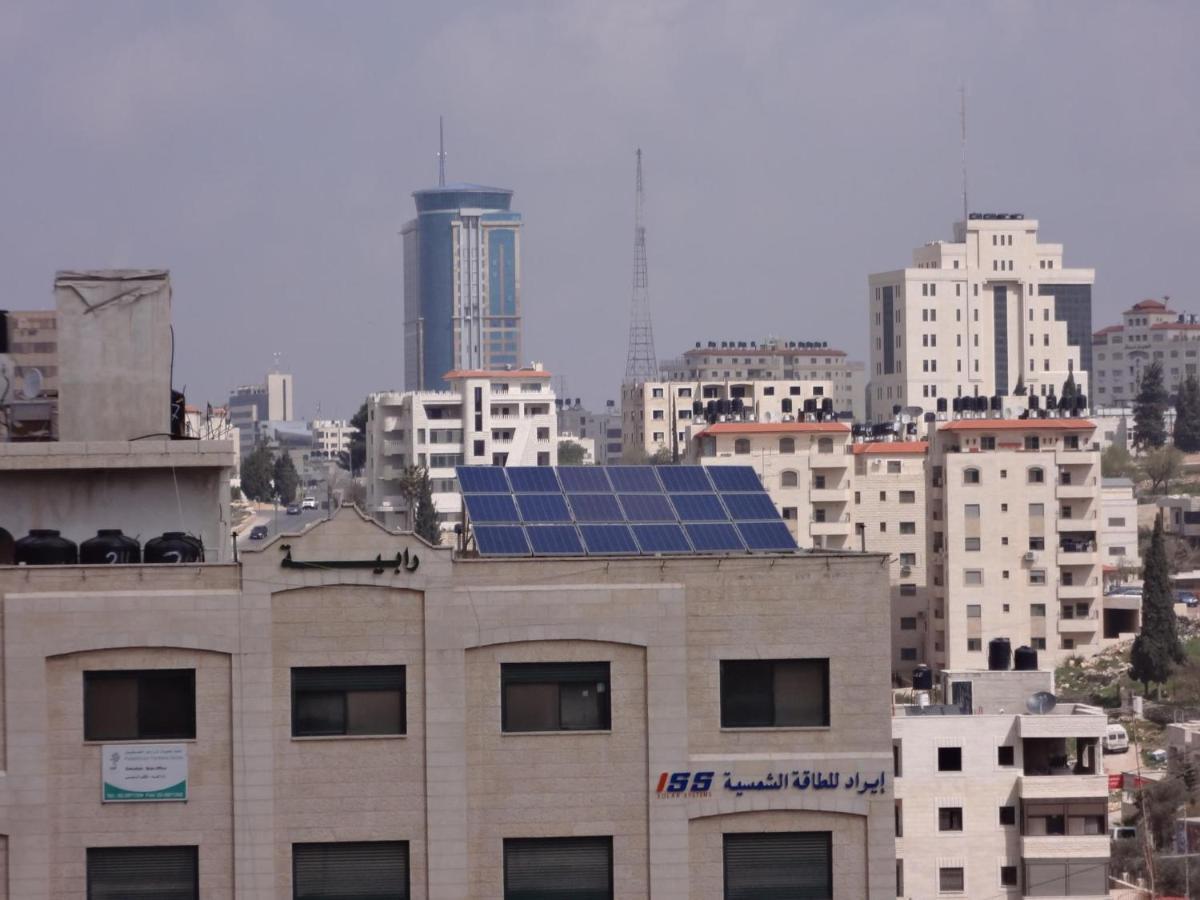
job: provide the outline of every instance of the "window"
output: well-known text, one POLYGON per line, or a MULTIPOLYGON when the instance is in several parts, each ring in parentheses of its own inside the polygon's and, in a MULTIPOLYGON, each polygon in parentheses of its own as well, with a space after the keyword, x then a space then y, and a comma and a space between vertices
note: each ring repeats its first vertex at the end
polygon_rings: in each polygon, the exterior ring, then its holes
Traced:
POLYGON ((502 704, 502 731, 507 732, 544 732, 578 730, 607 730, 611 728, 609 691, 610 681, 610 663, 604 662, 537 663, 501 663, 502 704))
POLYGON ((779 453, 784 454, 795 454, 795 440, 792 438, 782 438, 779 442, 779 453))
POLYGON ((905 535, 912 535, 916 533, 915 522, 907 522, 903 521, 899 523, 899 533, 905 535))
POLYGON ((1115 557, 1121 557, 1126 555, 1126 548, 1123 546, 1110 546, 1108 549, 1108 555, 1115 557))
POLYGON ((301 843, 292 845, 293 893, 294 900, 327 900, 331 898, 353 897, 357 900, 405 900, 409 897, 409 872, 408 843, 401 841, 366 841, 335 843, 301 843))
POLYGON ((968 586, 981 586, 983 583, 983 571, 975 569, 964 570, 964 584, 968 586))
POLYGON ((900 649, 900 659, 903 661, 910 661, 915 662, 917 659, 917 649, 912 647, 905 647, 900 649))
POLYGON ((406 733, 405 667, 401 666, 353 666, 349 667, 301 667, 292 669, 292 736, 377 735, 398 735, 406 733))
POLYGON ((915 617, 900 617, 900 630, 916 630, 917 625, 917 621, 915 617))
POLYGON ((966 614, 967 618, 981 618, 981 604, 968 604, 966 607, 966 614))
POLYGON ((1108 527, 1115 528, 1121 528, 1125 527, 1125 517, 1109 517, 1107 520, 1108 527))
POLYGON ((1043 637, 1033 637, 1031 640, 1032 649, 1045 651, 1046 647, 1046 639, 1043 637))
POLYGON ((1016 887, 1018 884, 1017 867, 1012 865, 1004 865, 1000 867, 1000 882, 1001 886, 1010 887, 1016 887))
POLYGON ((195 674, 193 669, 162 669, 134 671, 84 671, 84 739, 90 741, 115 741, 185 739, 195 739, 195 674))
POLYGON ((963 483, 976 485, 981 483, 980 472, 977 468, 968 468, 963 470, 963 483))
POLYGON ((1044 618, 1046 614, 1046 605, 1043 603, 1035 603, 1030 605, 1030 613, 1031 617, 1044 618))
POLYGON ((111 900, 130 897, 152 897, 158 900, 192 900, 199 897, 198 881, 197 846, 156 846, 141 847, 88 848, 86 855, 88 900, 111 900))
POLYGON ((961 867, 943 867, 938 870, 939 879, 938 886, 939 892, 961 892, 965 890, 964 883, 964 869, 961 867))
POLYGON ((724 900, 761 900, 768 897, 832 897, 832 832, 806 832, 726 833, 723 837, 724 900))
POLYGON ((1045 478, 1043 469, 1039 467, 1032 467, 1027 471, 1028 483, 1033 484, 1039 484, 1044 483, 1045 478))
POLYGON ((781 487, 794 487, 798 486, 798 474, 794 471, 784 471, 781 476, 781 487))
POLYGON ((1000 766, 1014 766, 1014 747, 1011 745, 1002 745, 997 747, 997 764, 1000 766))
POLYGON ((981 546, 981 539, 977 537, 967 537, 965 540, 965 551, 972 552, 979 551, 981 546))
POLYGON ((962 807, 940 807, 938 810, 938 830, 942 832, 952 831, 959 832, 963 830, 962 813, 962 807))
POLYGON ((899 561, 902 566, 916 566, 916 553, 908 552, 899 554, 899 561))
POLYGON ((1046 571, 1042 569, 1029 570, 1029 585, 1046 585, 1046 571))
POLYGON ((1077 895, 1086 896, 1104 896, 1108 888, 1108 858, 1076 858, 1065 860, 1025 859, 1025 896, 1056 897, 1077 895))
POLYGON ((829 664, 827 659, 793 659, 789 660, 722 660, 720 664, 721 726, 727 728, 785 727, 816 727, 829 725, 829 664))
POLYGON ((817 443, 818 453, 823 454, 829 454, 833 453, 833 438, 823 437, 818 439, 817 443))
POLYGON ((782 507, 782 516, 784 520, 794 521, 798 519, 798 507, 782 507))
POLYGON ((551 900, 566 894, 586 900, 610 900, 613 896, 612 871, 612 837, 509 838, 503 841, 504 867, 504 900, 551 900))
POLYGON ((750 443, 749 439, 743 438, 735 439, 734 446, 734 450, 735 454, 750 454, 750 443))
POLYGON ((962 771, 962 747, 952 746, 954 747, 941 747, 937 748, 937 766, 939 772, 953 771, 957 772, 962 771))
POLYGON ((967 648, 968 652, 981 652, 981 638, 968 638, 967 643, 967 648))
POLYGON ((1016 826, 1016 812, 1014 806, 999 806, 999 824, 1002 826, 1016 826))
POLYGON ((909 491, 903 490, 899 492, 899 502, 902 504, 910 504, 915 503, 915 491, 909 491))
POLYGON ((970 520, 978 520, 980 517, 980 504, 964 504, 964 518, 970 520))
POLYGON ((917 589, 915 584, 901 584, 899 587, 899 592, 900 596, 907 597, 916 596, 917 589))
POLYGON ((900 474, 902 470, 901 467, 901 462, 898 460, 889 460, 887 463, 887 474, 900 474))
POLYGON ((1045 549, 1044 541, 1044 537, 1029 537, 1028 549, 1032 551, 1040 551, 1045 549))

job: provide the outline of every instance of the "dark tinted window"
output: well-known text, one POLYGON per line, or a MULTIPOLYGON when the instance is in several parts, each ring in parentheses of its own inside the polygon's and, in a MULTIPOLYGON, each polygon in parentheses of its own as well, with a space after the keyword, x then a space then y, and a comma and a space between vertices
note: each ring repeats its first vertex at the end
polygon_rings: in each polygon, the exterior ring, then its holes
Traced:
POLYGON ((997 748, 997 758, 999 766, 1014 766, 1014 747, 1010 745, 1002 745, 997 748))
POLYGON ((409 896, 408 843, 399 841, 311 843, 293 844, 293 900, 406 900, 409 896))
POLYGON ((292 735, 297 736, 388 735, 406 733, 405 684, 405 668, 401 666, 357 666, 353 667, 308 667, 292 669, 292 735))
POLYGON ((939 771, 962 771, 962 749, 959 747, 939 747, 937 753, 939 771))
POLYGON ((1015 807, 1011 806, 1001 806, 999 809, 999 823, 1003 826, 1012 826, 1016 824, 1015 807))
POLYGON ((533 838, 504 839, 504 900, 609 900, 613 897, 612 876, 612 838, 606 837, 533 838))
POLYGON ((508 732, 525 732, 579 730, 606 730, 611 727, 610 704, 610 664, 606 662, 582 662, 578 663, 506 663, 501 665, 502 699, 502 730, 508 732))
POLYGON ((87 849, 87 900, 195 900, 199 897, 197 871, 197 848, 193 846, 167 847, 92 848, 87 849))
POLYGON ((721 660, 721 726, 728 728, 809 726, 827 726, 829 722, 829 674, 828 659, 793 659, 789 660, 721 660))
POLYGON ((84 738, 90 741, 115 740, 190 739, 195 737, 195 702, 194 669, 162 669, 133 671, 93 671, 84 673, 84 738))

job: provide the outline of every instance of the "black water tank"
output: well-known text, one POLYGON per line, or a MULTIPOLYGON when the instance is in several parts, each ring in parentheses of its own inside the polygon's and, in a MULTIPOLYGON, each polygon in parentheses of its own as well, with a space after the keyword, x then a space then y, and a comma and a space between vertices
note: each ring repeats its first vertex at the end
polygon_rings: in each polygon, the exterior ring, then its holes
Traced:
POLYGON ((993 671, 1008 670, 1011 666, 1011 644, 1008 638, 993 638, 988 645, 988 669, 993 671))
POLYGON ((943 397, 938 397, 936 403, 936 408, 937 412, 943 413, 947 412, 947 398, 943 397))
POLYGON ((95 537, 83 542, 80 546, 80 563, 85 564, 136 564, 141 562, 141 544, 134 538, 124 535, 120 529, 100 529, 95 537))
POLYGON ((1038 651, 1028 646, 1021 646, 1016 649, 1014 653, 1014 669, 1022 671, 1036 671, 1038 668, 1038 651))
POLYGON ((14 562, 19 565, 63 565, 76 564, 78 560, 77 546, 74 542, 62 537, 59 531, 48 529, 32 529, 27 536, 16 541, 14 545, 14 562))
POLYGON ((149 564, 164 563, 188 563, 205 561, 202 542, 197 538, 181 532, 168 532, 159 537, 147 541, 144 548, 144 562, 149 564))
POLYGON ((912 676, 912 686, 914 690, 921 690, 923 691, 932 690, 933 686, 933 672, 927 665, 919 665, 913 669, 912 676))

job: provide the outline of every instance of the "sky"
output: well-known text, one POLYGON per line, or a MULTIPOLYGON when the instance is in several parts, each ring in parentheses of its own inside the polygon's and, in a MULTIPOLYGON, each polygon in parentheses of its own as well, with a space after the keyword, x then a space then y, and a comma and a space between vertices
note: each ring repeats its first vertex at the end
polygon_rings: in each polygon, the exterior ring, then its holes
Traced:
POLYGON ((402 388, 402 225, 414 215, 412 191, 436 184, 438 115, 445 116, 448 179, 509 187, 524 218, 521 265, 526 358, 543 362, 564 394, 595 406, 617 398, 625 362, 632 274, 634 151, 643 148, 650 294, 658 357, 672 358, 699 340, 822 340, 867 359, 867 274, 902 267, 925 241, 948 238, 961 210, 959 87, 967 87, 970 207, 1038 218, 1042 240, 1065 244, 1065 265, 1096 268, 1093 323, 1099 329, 1137 299, 1170 295, 1178 309, 1200 313, 1189 275, 1200 238, 1200 5, 1193 2, 712 2, 620 0, 589 2, 167 2, 11 0, 0 5, 0 254, 6 273, 0 309, 50 308, 56 269, 163 266, 172 272, 177 382, 192 402, 223 402, 234 385, 263 381, 276 352, 294 377, 299 417, 349 418, 370 391, 402 388))

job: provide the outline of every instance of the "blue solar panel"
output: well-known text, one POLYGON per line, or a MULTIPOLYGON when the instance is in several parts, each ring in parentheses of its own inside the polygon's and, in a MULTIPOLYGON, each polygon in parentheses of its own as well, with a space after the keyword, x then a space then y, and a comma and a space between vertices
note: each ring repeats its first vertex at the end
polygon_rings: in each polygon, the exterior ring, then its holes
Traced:
POLYGON ((456 472, 461 489, 463 493, 507 493, 511 490, 503 468, 488 466, 458 466, 456 472))
POLYGON ((528 525, 525 530, 535 555, 584 555, 584 550, 579 536, 574 525, 528 525))
POLYGON ((674 522, 676 517, 672 507, 665 496, 661 494, 623 494, 618 496, 629 522, 674 522))
POLYGON ((511 467, 506 470, 513 491, 517 493, 562 493, 553 468, 548 467, 529 466, 531 467, 511 467))
POLYGON ((757 493, 722 493, 722 498, 733 520, 766 520, 777 519, 779 514, 769 496, 764 492, 757 493))
POLYGON ((478 525, 473 527, 477 549, 482 555, 501 556, 530 556, 530 550, 523 527, 516 526, 478 525))
POLYGON ((763 491, 763 486, 754 470, 748 466, 731 466, 717 465, 707 467, 708 473, 718 491, 763 491))
POLYGON ((628 526, 609 524, 580 524, 579 529, 588 552, 593 555, 638 554, 639 549, 628 526))
POLYGON ((571 522, 571 516, 566 504, 565 498, 560 494, 516 494, 516 500, 521 512, 522 519, 526 522, 571 522))
POLYGON ((753 551, 793 551, 798 549, 794 538, 785 523, 780 520, 771 521, 738 523, 737 527, 748 548, 753 551))
POLYGON ((567 496, 576 522, 600 522, 611 523, 624 521, 624 515, 621 508, 613 494, 567 494, 567 496))
POLYGON ((636 524, 631 526, 635 536, 644 553, 652 554, 657 553, 689 553, 693 550, 679 524, 636 524))
POLYGON ((487 494, 465 494, 464 499, 470 519, 475 523, 498 522, 505 522, 516 523, 520 521, 511 495, 487 494))
POLYGON ((707 476, 703 466, 690 465, 692 466, 664 466, 659 469, 658 474, 667 492, 672 493, 699 492, 707 493, 712 491, 712 485, 707 476))
POLYGON ((619 493, 630 492, 643 492, 662 493, 662 487, 655 474, 654 466, 613 466, 608 468, 608 474, 615 491, 619 493))
POLYGON ((745 546, 734 526, 727 522, 721 523, 685 524, 684 528, 691 542, 698 552, 728 550, 740 551, 745 550, 745 546))
POLYGON ((729 522, 729 516, 716 495, 711 493, 695 493, 693 494, 669 494, 669 498, 681 521, 712 522, 729 522))
POLYGON ((613 490, 603 467, 589 466, 565 466, 558 468, 558 476, 564 490, 568 492, 594 492, 607 493, 613 490))

